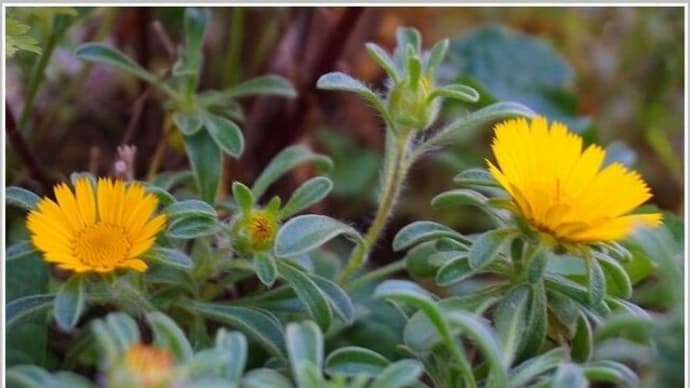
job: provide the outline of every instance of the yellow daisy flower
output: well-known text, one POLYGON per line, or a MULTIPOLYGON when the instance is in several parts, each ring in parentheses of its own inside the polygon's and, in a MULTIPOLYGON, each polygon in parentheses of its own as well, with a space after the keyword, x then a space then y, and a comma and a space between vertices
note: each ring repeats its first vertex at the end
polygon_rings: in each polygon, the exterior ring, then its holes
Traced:
POLYGON ((136 183, 125 185, 123 181, 100 178, 94 188, 87 177, 76 180, 74 193, 64 182, 55 186, 54 191, 56 202, 47 198, 41 199, 34 210, 27 217, 27 227, 31 235, 31 240, 35 247, 43 253, 45 261, 56 264, 60 268, 77 272, 93 272, 106 273, 121 268, 143 271, 147 269, 147 264, 139 258, 153 246, 156 236, 166 224, 166 215, 152 216, 159 203, 155 196, 146 192, 142 184, 136 183))
POLYGON ((497 162, 497 166, 487 160, 491 174, 510 195, 519 212, 531 225, 563 242, 578 243, 590 243, 617 240, 628 236, 636 226, 659 226, 662 217, 660 213, 646 214, 628 214, 651 197, 649 188, 637 172, 629 170, 619 163, 614 163, 602 168, 606 153, 599 145, 591 145, 582 151, 582 137, 569 131, 565 125, 555 122, 549 126, 545 117, 536 117, 529 122, 525 119, 512 119, 496 125, 492 149, 497 162))

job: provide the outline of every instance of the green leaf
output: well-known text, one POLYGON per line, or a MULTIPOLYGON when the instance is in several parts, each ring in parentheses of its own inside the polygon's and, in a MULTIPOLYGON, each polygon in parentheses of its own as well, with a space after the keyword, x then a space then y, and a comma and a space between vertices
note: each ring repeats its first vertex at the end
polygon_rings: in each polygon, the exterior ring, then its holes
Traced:
POLYGON ((98 362, 103 371, 110 368, 117 362, 121 360, 121 356, 131 345, 141 341, 141 336, 136 322, 127 314, 118 312, 109 314, 103 319, 99 319, 92 322, 91 326, 91 330, 98 346, 99 356, 98 362))
POLYGON ((407 64, 407 75, 409 83, 413 90, 419 87, 420 80, 422 69, 422 65, 421 60, 412 47, 408 47, 407 64))
POLYGON ((40 200, 38 196, 32 192, 23 188, 18 187, 14 186, 6 187, 5 193, 5 197, 7 205, 18 207, 22 209, 30 211, 34 209, 40 200))
POLYGON ((293 373, 297 376, 296 366, 302 362, 309 362, 316 366, 320 371, 323 361, 323 334, 317 325, 311 321, 304 321, 299 323, 288 323, 286 330, 286 346, 290 362, 293 368, 293 373))
POLYGON ((465 189, 455 189, 440 194, 433 198, 431 202, 432 207, 436 209, 452 206, 473 206, 485 209, 488 198, 480 193, 473 190, 465 189))
POLYGON ((148 182, 140 182, 144 187, 146 191, 156 196, 161 205, 166 206, 176 202, 176 198, 166 190, 158 186, 148 182))
POLYGON ((371 388, 396 388, 408 386, 416 382, 418 378, 423 372, 423 366, 419 361, 410 359, 404 359, 388 365, 385 369, 384 368, 372 383, 371 388))
POLYGON ((209 115, 205 117, 205 126, 208 132, 218 146, 227 154, 236 158, 239 158, 244 149, 244 140, 243 135, 239 127, 233 122, 223 117, 214 115, 209 115))
POLYGON ((413 53, 421 53, 421 36, 418 30, 414 28, 408 27, 398 27, 396 30, 396 38, 397 42, 396 51, 396 60, 398 56, 406 53, 408 46, 411 46, 413 53))
POLYGON ((184 362, 191 359, 193 355, 193 350, 184 333, 176 323, 168 316, 160 312, 153 312, 146 315, 147 320, 151 327, 153 334, 153 343, 160 348, 169 350, 178 362, 184 362))
POLYGON ((242 387, 245 388, 294 388, 293 387, 289 380, 281 374, 275 370, 266 368, 259 368, 251 371, 244 376, 242 382, 242 387))
POLYGON ((262 283, 268 287, 271 287, 275 281, 277 277, 277 268, 275 260, 273 256, 269 254, 261 252, 257 254, 254 258, 254 265, 257 276, 262 283))
POLYGON ((600 360, 585 364, 582 369, 587 378, 592 381, 598 381, 621 385, 629 387, 639 387, 639 380, 635 372, 625 365, 618 362, 607 360, 600 360))
POLYGON ((271 354, 281 359, 285 358, 284 344, 285 342, 282 329, 275 317, 264 311, 251 308, 212 303, 192 302, 180 306, 192 309, 211 319, 223 322, 236 327, 258 342, 271 354))
POLYGON ((245 336, 239 332, 228 332, 224 329, 220 329, 216 335, 215 346, 225 358, 225 362, 221 373, 222 377, 234 382, 239 383, 246 365, 247 360, 248 344, 245 336))
POLYGON ((331 306, 340 317, 347 323, 351 323, 354 319, 354 307, 349 295, 336 283, 328 279, 315 274, 309 273, 308 276, 317 286, 328 299, 331 306))
POLYGON ((365 46, 368 53, 370 57, 376 61, 378 65, 382 67, 391 79, 395 82, 399 82, 401 77, 395 64, 386 51, 376 44, 374 43, 366 43, 365 46))
POLYGON ((567 359, 567 355, 564 349, 560 347, 557 347, 549 351, 529 359, 511 370, 509 378, 511 388, 518 388, 532 385, 527 385, 528 382, 533 381, 536 377, 556 368, 559 364, 567 359))
POLYGON ((432 48, 429 53, 428 60, 426 64, 426 70, 427 76, 431 79, 433 79, 436 71, 442 62, 446 55, 449 45, 449 39, 442 39, 435 44, 432 48))
POLYGON ((9 387, 28 388, 41 388, 50 386, 51 384, 52 377, 49 372, 37 366, 31 365, 18 365, 7 369, 7 373, 5 382, 9 387))
POLYGON ((317 82, 317 88, 328 90, 338 90, 356 93, 371 105, 384 119, 387 123, 391 123, 387 109, 381 97, 367 87, 361 82, 342 72, 333 72, 322 75, 317 82))
POLYGON ((396 251, 400 251, 406 249, 423 241, 434 239, 441 237, 448 237, 465 242, 469 241, 468 239, 452 229, 444 225, 430 221, 416 221, 402 228, 396 235, 393 241, 393 249, 396 251))
POLYGON ((193 179, 194 175, 192 171, 188 170, 181 170, 183 171, 168 172, 164 172, 157 175, 155 177, 152 181, 152 184, 164 190, 170 191, 177 186, 185 183, 193 179))
POLYGON ((213 219, 217 219, 217 214, 214 208, 205 202, 192 199, 191 200, 187 200, 176 202, 166 207, 164 211, 171 220, 190 217, 207 217, 213 219))
POLYGON ((305 182, 298 188, 294 192, 284 207, 280 210, 281 218, 287 218, 299 212, 320 201, 328 195, 334 185, 328 177, 315 177, 305 182))
POLYGON ((252 192, 247 186, 240 182, 235 181, 232 186, 233 198, 238 205, 239 205, 243 212, 251 211, 254 203, 254 198, 252 192))
POLYGON ((603 271, 597 260, 592 258, 585 258, 585 262, 587 271, 588 288, 589 296, 589 302, 592 304, 598 304, 602 302, 604 297, 606 294, 606 283, 603 271))
POLYGON ((606 289, 609 294, 628 299, 632 296, 632 283, 628 274, 621 264, 617 261, 606 255, 597 255, 596 257, 605 275, 605 279, 606 289))
POLYGON ((529 283, 535 284, 541 282, 547 265, 548 255, 544 249, 540 247, 533 248, 531 249, 536 249, 536 252, 533 251, 531 256, 527 265, 527 279, 529 283))
POLYGON ((462 186, 475 187, 498 187, 497 183, 491 174, 486 170, 482 168, 471 168, 461 172, 453 178, 454 183, 462 186))
POLYGON ((589 293, 587 289, 580 285, 564 277, 546 273, 547 274, 545 278, 546 286, 551 290, 555 291, 568 297, 574 301, 587 312, 588 316, 596 321, 599 321, 609 315, 611 311, 609 307, 605 303, 591 304, 589 298, 589 293))
POLYGON ((171 222, 166 233, 172 238, 181 239, 192 239, 213 234, 218 230, 217 219, 211 219, 205 216, 191 216, 189 217, 180 218, 171 222))
POLYGON ((470 267, 467 252, 443 252, 443 253, 453 257, 447 261, 437 270, 435 279, 437 284, 444 287, 452 285, 461 281, 475 274, 477 272, 470 267))
POLYGON ((547 328, 547 306, 546 295, 543 283, 539 283, 530 285, 530 295, 526 318, 527 319, 525 332, 520 351, 521 357, 530 357, 539 352, 546 336, 547 328))
POLYGON ((172 116, 174 122, 176 126, 180 131, 184 135, 190 136, 198 132, 202 128, 204 121, 204 117, 197 113, 191 113, 175 112, 172 116))
POLYGON ((279 273, 287 282, 307 308, 311 317, 315 320, 318 325, 325 330, 329 328, 333 317, 333 313, 327 298, 313 280, 302 271, 288 264, 284 261, 280 259, 277 263, 279 273))
POLYGON ((415 153, 422 153, 432 147, 450 142, 452 142, 456 134, 464 132, 470 128, 490 123, 494 121, 511 118, 517 116, 532 117, 537 114, 526 106, 513 102, 498 102, 468 114, 450 123, 443 127, 425 143, 423 147, 415 153))
POLYGON ((496 229, 483 234, 473 241, 469 253, 469 259, 470 267, 476 269, 484 268, 497 258, 499 253, 504 245, 512 238, 515 236, 515 231, 511 229, 496 229))
POLYGON ((195 90, 201 68, 204 35, 210 18, 210 12, 206 9, 202 9, 191 7, 185 8, 184 21, 184 43, 179 62, 175 64, 173 71, 175 75, 180 75, 189 76, 191 81, 187 86, 187 92, 195 90))
POLYGON ((371 377, 378 376, 385 367, 390 364, 390 361, 380 354, 367 348, 352 346, 339 348, 329 354, 325 362, 325 370, 329 375, 355 377, 359 375, 365 375, 371 377))
POLYGON ((54 308, 54 317, 61 330, 66 331, 71 331, 75 326, 84 311, 86 298, 84 289, 83 276, 79 275, 73 275, 60 287, 55 297, 54 308))
POLYGON ((552 388, 587 388, 589 385, 587 379, 586 379, 582 370, 579 366, 569 363, 562 363, 558 368, 550 386, 552 388))
POLYGON ((576 331, 571 343, 571 353, 573 360, 583 362, 588 361, 592 355, 593 347, 593 338, 592 329, 588 320, 580 314, 577 324, 576 331))
POLYGON ((23 320, 21 319, 34 313, 46 310, 52 306, 57 296, 50 294, 43 295, 34 295, 18 298, 8 302, 5 308, 6 329, 23 320))
POLYGON ((243 82, 221 92, 210 101, 212 103, 218 103, 227 100, 241 97, 259 95, 273 95, 293 98, 297 96, 297 93, 290 81, 278 75, 264 75, 243 82))
POLYGON ((151 250, 144 254, 144 258, 150 259, 165 265, 167 265, 185 270, 193 267, 194 263, 191 258, 181 251, 177 249, 172 249, 158 246, 154 246, 151 250))
POLYGON ((444 259, 450 259, 456 255, 452 254, 450 258, 445 255, 441 256, 441 260, 431 260, 432 255, 439 253, 436 239, 419 244, 408 251, 404 258, 408 272, 414 277, 429 277, 435 275, 440 265, 448 261, 444 259))
POLYGON ((491 367, 488 380, 487 386, 494 387, 504 387, 508 384, 507 375, 507 368, 508 364, 507 360, 504 356, 504 350, 489 325, 481 321, 473 314, 457 310, 459 311, 447 312, 446 317, 449 323, 460 327, 463 334, 471 338, 477 345, 484 355, 488 363, 491 367))
POLYGON ((183 136, 184 142, 188 157, 195 175, 197 186, 199 190, 201 199, 208 203, 213 203, 217 192, 220 178, 221 154, 219 147, 206 131, 200 131, 195 134, 190 136, 183 136))
POLYGON ((84 60, 112 65, 125 72, 155 85, 160 85, 158 77, 149 72, 123 53, 115 49, 100 43, 85 43, 76 48, 75 53, 78 58, 84 60))
POLYGON ((8 15, 5 16, 6 33, 5 37, 6 49, 6 54, 8 58, 13 57, 16 52, 20 50, 23 50, 31 52, 35 54, 41 54, 42 51, 36 39, 30 35, 30 26, 19 21, 8 15))
POLYGON ((296 256, 308 252, 317 248, 339 235, 343 234, 359 243, 362 242, 362 238, 358 232, 353 228, 339 221, 329 217, 320 215, 301 215, 291 219, 282 226, 277 235, 274 249, 276 256, 283 257, 296 256))
POLYGON ((424 370, 422 365, 418 360, 404 359, 389 365, 379 374, 371 385, 372 387, 381 388, 393 388, 406 387, 416 382, 424 370))
POLYGON ((34 247, 32 243, 26 240, 22 240, 8 247, 5 252, 6 256, 5 261, 7 262, 22 258, 29 257, 34 254, 38 252, 34 247))
POLYGON ((452 84, 434 89, 426 100, 431 101, 438 97, 443 97, 457 100, 465 102, 475 103, 479 101, 480 96, 478 91, 469 86, 460 84, 452 84))
POLYGON ((328 385, 328 384, 323 377, 320 370, 311 362, 304 361, 302 362, 298 362, 294 367, 295 371, 295 378, 297 381, 297 386, 300 388, 321 388, 328 385))
POLYGON ((255 199, 259 199, 270 185, 287 172, 299 165, 310 162, 315 164, 320 170, 328 172, 333 169, 333 164, 330 158, 313 152, 307 148, 301 145, 294 145, 286 148, 276 155, 255 181, 251 189, 255 199))
POLYGON ((494 320, 497 332, 502 343, 506 360, 510 364, 514 358, 524 337, 524 334, 527 323, 527 315, 528 305, 530 301, 530 287, 525 284, 512 288, 498 305, 494 313, 494 320))

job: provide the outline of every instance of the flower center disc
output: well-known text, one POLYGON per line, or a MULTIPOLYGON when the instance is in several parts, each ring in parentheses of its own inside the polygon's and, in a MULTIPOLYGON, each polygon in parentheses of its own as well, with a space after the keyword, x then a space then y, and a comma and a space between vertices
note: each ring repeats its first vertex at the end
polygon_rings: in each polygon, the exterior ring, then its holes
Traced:
POLYGON ((99 223, 85 227, 76 237, 72 244, 74 256, 87 265, 106 270, 110 270, 120 262, 126 259, 131 248, 131 244, 123 228, 100 222, 99 223))

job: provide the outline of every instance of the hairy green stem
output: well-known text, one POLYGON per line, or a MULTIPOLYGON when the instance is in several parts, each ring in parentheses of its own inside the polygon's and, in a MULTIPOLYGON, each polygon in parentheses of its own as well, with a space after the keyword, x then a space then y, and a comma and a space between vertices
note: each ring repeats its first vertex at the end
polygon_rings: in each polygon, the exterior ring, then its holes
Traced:
POLYGON ((354 249, 339 279, 339 284, 345 284, 356 270, 362 266, 383 229, 391 213, 399 195, 409 166, 407 159, 410 140, 413 132, 408 130, 404 135, 399 135, 392 130, 388 130, 383 176, 382 190, 379 199, 379 205, 374 219, 367 232, 363 242, 354 249))

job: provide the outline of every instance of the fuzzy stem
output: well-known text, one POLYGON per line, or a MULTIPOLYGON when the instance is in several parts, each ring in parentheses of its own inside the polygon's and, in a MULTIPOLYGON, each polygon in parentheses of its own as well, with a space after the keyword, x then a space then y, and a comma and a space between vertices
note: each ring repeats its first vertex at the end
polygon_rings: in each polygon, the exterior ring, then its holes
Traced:
POLYGON ((384 166, 382 190, 379 199, 379 206, 373 221, 368 230, 363 242, 354 249, 339 279, 340 284, 346 283, 355 271, 362 266, 383 229, 393 209, 401 190, 409 166, 407 159, 410 140, 412 136, 413 131, 405 131, 403 135, 399 135, 390 129, 387 134, 387 142, 384 166))

